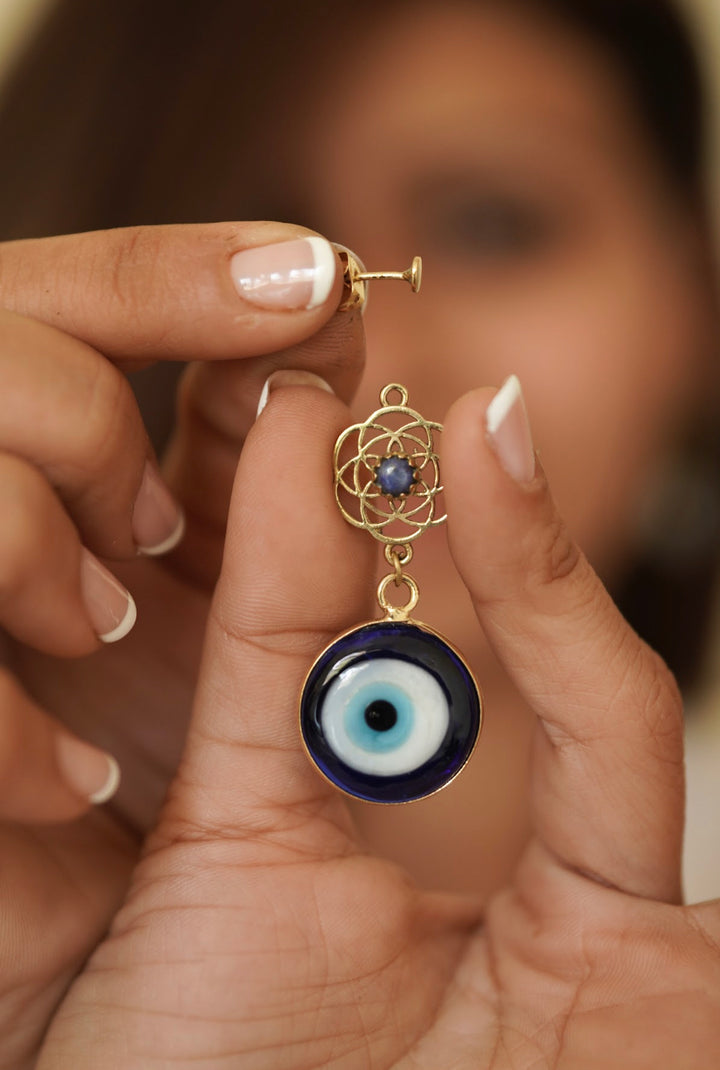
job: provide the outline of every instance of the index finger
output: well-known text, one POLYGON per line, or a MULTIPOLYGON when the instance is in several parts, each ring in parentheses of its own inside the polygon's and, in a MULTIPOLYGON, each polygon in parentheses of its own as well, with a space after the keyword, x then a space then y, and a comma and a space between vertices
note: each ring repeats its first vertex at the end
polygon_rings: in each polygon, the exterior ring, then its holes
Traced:
POLYGON ((87 343, 111 359, 157 360, 220 359, 260 355, 292 346, 314 334, 337 308, 342 290, 342 274, 338 257, 329 242, 303 227, 271 222, 233 222, 214 224, 135 227, 0 244, 0 306, 51 325, 87 343))

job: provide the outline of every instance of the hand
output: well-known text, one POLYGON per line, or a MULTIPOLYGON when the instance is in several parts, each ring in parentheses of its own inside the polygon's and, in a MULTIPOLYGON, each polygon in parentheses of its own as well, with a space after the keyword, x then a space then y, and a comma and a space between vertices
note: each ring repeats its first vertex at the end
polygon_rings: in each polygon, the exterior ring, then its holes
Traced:
POLYGON ((241 249, 294 241, 308 232, 280 224, 225 224, 193 227, 145 228, 0 245, 0 512, 0 623, 8 634, 0 681, 0 818, 15 822, 0 828, 0 908, 4 929, 0 991, 0 1067, 24 1066, 68 982, 100 938, 123 895, 143 837, 154 819, 181 750, 194 688, 209 599, 219 568, 230 489, 244 435, 253 421, 262 384, 271 371, 284 366, 321 372, 342 397, 350 397, 362 364, 362 329, 359 315, 333 315, 342 288, 338 271, 323 302, 311 309, 265 308, 241 297, 232 283, 230 257, 241 249), (137 407, 118 365, 193 357, 205 363, 191 365, 184 380, 178 429, 170 451, 167 479, 188 517, 185 541, 168 560, 136 556, 136 547, 157 544, 177 526, 177 513, 166 490, 154 514, 142 489, 148 470, 156 486, 159 479, 137 407), (111 586, 120 610, 101 591, 89 589, 85 568, 101 569, 91 552, 100 555, 138 602, 138 624, 127 639, 102 649, 97 635, 111 630, 128 608, 127 594, 111 586), (80 740, 89 740, 114 754, 125 774, 121 790, 110 805, 70 824, 24 827, 17 822, 65 822, 90 810, 89 794, 107 778, 107 759, 80 740))
POLYGON ((625 624, 555 513, 543 473, 519 484, 502 468, 485 432, 484 415, 491 393, 479 390, 458 402, 446 421, 443 452, 452 551, 491 643, 538 716, 532 783, 535 834, 511 886, 491 901, 482 920, 474 901, 417 891, 399 869, 362 851, 343 801, 308 764, 297 737, 297 698, 306 670, 326 641, 368 616, 373 548, 338 515, 327 475, 333 440, 350 416, 340 401, 307 387, 277 390, 250 433, 239 464, 231 507, 224 564, 211 609, 199 682, 184 758, 113 927, 71 988, 52 1025, 38 1063, 40 1070, 153 1070, 167 1065, 252 1070, 328 1067, 409 1070, 505 1068, 710 1070, 720 1064, 720 906, 681 907, 679 872, 683 801, 682 712, 674 683, 662 663, 625 624))

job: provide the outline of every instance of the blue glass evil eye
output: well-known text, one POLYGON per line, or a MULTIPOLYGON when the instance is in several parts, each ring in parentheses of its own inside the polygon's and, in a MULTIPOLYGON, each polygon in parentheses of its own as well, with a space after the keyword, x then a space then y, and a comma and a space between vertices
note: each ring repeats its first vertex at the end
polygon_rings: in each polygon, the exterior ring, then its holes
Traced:
POLYGON ((476 683, 462 659, 440 636, 426 628, 407 623, 384 621, 366 625, 340 638, 324 651, 311 670, 300 701, 301 730, 308 753, 323 774, 337 787, 349 794, 369 801, 392 803, 408 802, 432 794, 455 777, 470 756, 481 725, 481 705, 476 683))

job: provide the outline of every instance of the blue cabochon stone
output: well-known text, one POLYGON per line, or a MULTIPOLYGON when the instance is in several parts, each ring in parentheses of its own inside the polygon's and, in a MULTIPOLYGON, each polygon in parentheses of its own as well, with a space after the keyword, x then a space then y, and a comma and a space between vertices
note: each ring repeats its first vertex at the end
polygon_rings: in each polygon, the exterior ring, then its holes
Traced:
POLYGON ((416 469, 406 457, 390 456, 382 459, 380 463, 375 469, 375 482, 379 487, 384 495, 392 497, 398 497, 409 494, 415 482, 416 469))
POLYGON ((309 756, 326 778, 345 793, 367 801, 385 803, 405 803, 423 798, 434 793, 454 778, 470 757, 480 730, 482 717, 481 700, 475 680, 459 654, 435 632, 423 626, 405 622, 380 621, 364 625, 338 639, 322 652, 310 671, 300 699, 300 720, 302 736, 309 756), (440 686, 448 703, 449 721, 445 737, 435 754, 415 771, 394 776, 375 776, 351 768, 335 754, 324 734, 322 713, 324 698, 332 684, 352 666, 377 658, 397 658, 418 666, 431 673, 440 686))

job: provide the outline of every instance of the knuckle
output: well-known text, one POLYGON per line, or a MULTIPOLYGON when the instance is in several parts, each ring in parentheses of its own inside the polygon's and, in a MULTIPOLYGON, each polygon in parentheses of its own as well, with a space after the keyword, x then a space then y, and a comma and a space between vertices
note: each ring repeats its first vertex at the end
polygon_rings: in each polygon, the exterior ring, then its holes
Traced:
POLYGON ((4 243, 0 242, 0 300, 4 309, 12 311, 15 304, 13 296, 18 287, 16 284, 17 262, 7 255, 7 248, 4 243))
POLYGON ((668 741, 674 749, 678 745, 683 733, 684 713, 684 704, 676 679, 662 658, 647 646, 642 643, 644 659, 646 664, 644 676, 646 680, 643 697, 640 706, 640 713, 651 736, 660 742, 668 741))
POLYGON ((239 615, 236 610, 223 605, 221 599, 216 599, 210 607, 210 619, 224 645, 229 649, 245 650, 248 657, 281 659, 286 662, 303 664, 318 650, 322 650, 337 629, 325 628, 320 627, 302 628, 273 627, 269 622, 261 628, 256 620, 248 620, 245 615, 239 615))
POLYGON ((552 513, 541 526, 539 539, 536 529, 531 532, 532 543, 529 549, 529 555, 533 565, 534 578, 539 587, 543 589, 558 582, 574 578, 582 579, 589 566, 571 535, 564 520, 551 505, 552 513))
POLYGON ((18 760, 23 748, 23 724, 22 711, 18 709, 20 696, 17 682, 7 670, 0 666, 0 782, 6 786, 16 778, 18 769, 18 760))
POLYGON ((633 746, 640 743, 648 759, 654 763, 659 761, 664 768, 683 765, 683 700, 675 678, 661 657, 637 636, 618 613, 615 638, 609 637, 615 652, 606 658, 607 674, 615 681, 605 702, 604 719, 613 737, 621 740, 624 746, 633 746))
POLYGON ((633 631, 618 611, 616 617, 616 638, 613 644, 615 653, 607 659, 608 669, 617 679, 616 691, 619 699, 625 703, 630 702, 635 709, 642 710, 647 720, 655 722, 659 716, 669 717, 681 723, 683 711, 682 697, 675 679, 664 660, 633 631))
POLYGON ((126 228, 112 232, 112 245, 110 253, 109 283, 112 299, 121 307, 130 312, 139 310, 147 306, 148 294, 148 281, 154 277, 161 247, 161 239, 159 233, 153 228, 139 226, 126 228))
POLYGON ((83 417, 75 420, 73 426, 66 420, 61 430, 63 435, 63 454, 56 459, 47 461, 43 466, 51 483, 62 488, 63 499, 70 507, 89 495, 93 501, 124 496, 126 483, 136 489, 139 481, 140 463, 146 453, 146 436, 132 390, 124 376, 111 365, 93 354, 87 363, 82 375, 76 377, 75 386, 74 411, 83 417))
POLYGON ((90 469, 103 470, 116 459, 118 451, 127 445, 127 440, 138 417, 135 400, 130 386, 122 374, 109 364, 101 361, 96 363, 95 372, 88 384, 88 395, 85 421, 82 431, 84 460, 90 469))
POLYGON ((576 572, 583 559, 578 547, 571 537, 565 523, 559 519, 551 530, 547 555, 548 580, 551 582, 565 579, 576 572))
POLYGON ((42 552, 42 533, 45 529, 43 518, 47 511, 46 495, 47 490, 41 475, 30 466, 17 459, 5 456, 0 459, 0 485, 3 491, 4 505, 4 518, 0 530, 0 602, 12 597, 25 586, 29 578, 36 570, 38 554, 42 552))

